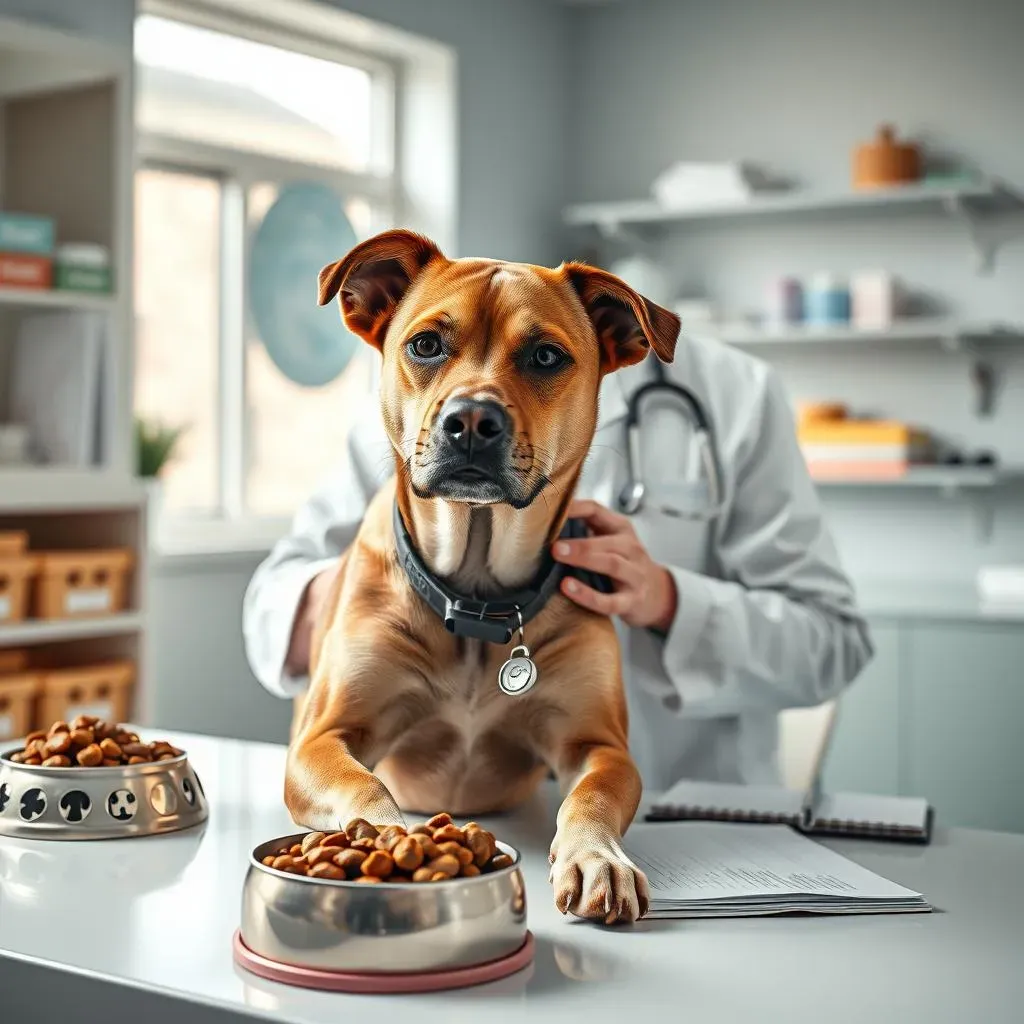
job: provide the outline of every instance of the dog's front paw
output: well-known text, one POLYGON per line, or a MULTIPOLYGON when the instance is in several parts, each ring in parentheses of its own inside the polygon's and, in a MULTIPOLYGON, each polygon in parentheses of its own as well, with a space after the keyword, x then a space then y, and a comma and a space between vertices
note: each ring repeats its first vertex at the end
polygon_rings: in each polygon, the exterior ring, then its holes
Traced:
POLYGON ((630 861, 616 840, 575 845, 558 842, 553 854, 550 881, 553 886, 556 906, 563 914, 570 913, 581 918, 601 921, 606 924, 632 923, 647 913, 649 902, 648 884, 645 874, 630 861))

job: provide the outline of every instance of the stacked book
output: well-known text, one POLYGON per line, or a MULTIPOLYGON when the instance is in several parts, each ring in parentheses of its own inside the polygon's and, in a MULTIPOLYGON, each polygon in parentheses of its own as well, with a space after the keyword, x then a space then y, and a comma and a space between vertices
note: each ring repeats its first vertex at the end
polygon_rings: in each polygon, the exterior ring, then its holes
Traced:
POLYGON ((799 443, 812 476, 819 479, 895 479, 903 476, 914 466, 933 462, 935 457, 933 440, 925 433, 900 422, 873 420, 843 419, 803 421, 798 428, 799 443))
POLYGON ((50 218, 0 211, 0 287, 37 290, 47 289, 52 286, 53 271, 54 226, 50 218))

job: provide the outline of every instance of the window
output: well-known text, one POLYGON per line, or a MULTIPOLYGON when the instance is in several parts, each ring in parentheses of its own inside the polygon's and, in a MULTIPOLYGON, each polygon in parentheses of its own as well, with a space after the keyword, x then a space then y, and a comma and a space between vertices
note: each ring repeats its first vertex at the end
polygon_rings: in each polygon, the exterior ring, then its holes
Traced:
POLYGON ((184 528, 244 532, 262 524, 276 531, 343 455, 351 410, 366 389, 365 360, 351 358, 362 345, 342 328, 336 305, 316 306, 316 272, 363 238, 396 222, 394 70, 387 62, 256 24, 180 21, 160 9, 136 21, 138 164, 135 183, 136 413, 144 418, 185 428, 180 450, 165 472, 165 519, 184 528))

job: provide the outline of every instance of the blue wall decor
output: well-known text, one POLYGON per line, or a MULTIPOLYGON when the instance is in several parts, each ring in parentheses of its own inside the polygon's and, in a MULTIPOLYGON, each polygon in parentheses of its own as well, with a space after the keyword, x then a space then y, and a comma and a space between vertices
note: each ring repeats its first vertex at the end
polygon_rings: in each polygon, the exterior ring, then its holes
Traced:
POLYGON ((340 258, 358 242, 355 232, 344 211, 341 197, 326 185, 315 183, 295 183, 284 186, 254 235, 250 257, 249 300, 258 333, 272 361, 287 378, 305 387, 321 387, 335 380, 345 368, 361 341, 344 328, 336 301, 320 308, 317 304, 317 278, 321 267, 340 258))

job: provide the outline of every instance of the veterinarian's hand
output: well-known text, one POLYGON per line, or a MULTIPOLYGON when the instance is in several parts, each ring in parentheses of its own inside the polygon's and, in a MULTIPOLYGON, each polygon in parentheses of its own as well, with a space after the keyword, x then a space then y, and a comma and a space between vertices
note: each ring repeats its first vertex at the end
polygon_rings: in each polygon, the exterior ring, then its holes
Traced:
POLYGON ((618 616, 630 626, 668 631, 676 613, 677 597, 674 580, 668 570, 653 560, 637 536, 629 519, 593 501, 577 500, 569 504, 568 517, 584 519, 593 536, 577 540, 557 541, 553 547, 553 556, 560 562, 608 576, 614 581, 615 593, 603 594, 572 578, 565 578, 561 584, 562 593, 581 606, 599 613, 618 616))
POLYGON ((306 674, 309 670, 312 637, 333 583, 342 563, 339 561, 313 578, 307 586, 296 614, 286 660, 286 668, 290 675, 298 677, 306 674))

